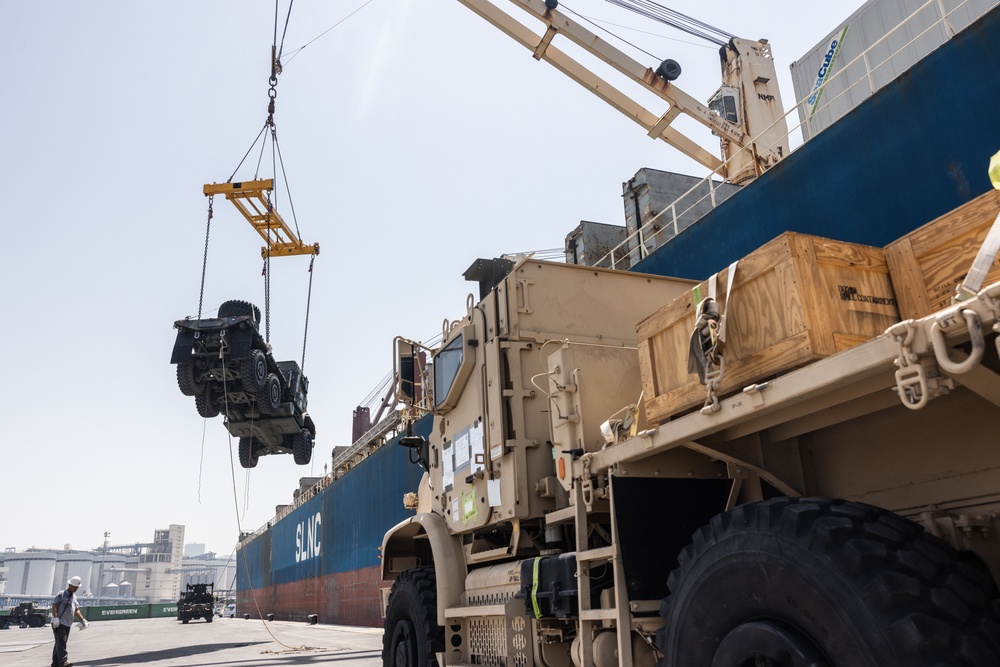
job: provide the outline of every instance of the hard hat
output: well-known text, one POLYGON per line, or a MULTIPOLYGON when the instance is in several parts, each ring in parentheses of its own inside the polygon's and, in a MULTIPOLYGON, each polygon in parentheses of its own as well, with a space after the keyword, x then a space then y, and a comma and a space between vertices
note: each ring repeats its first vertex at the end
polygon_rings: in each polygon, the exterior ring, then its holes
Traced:
POLYGON ((82 581, 80 577, 76 576, 74 576, 68 581, 68 585, 71 586, 79 587, 81 585, 82 581))

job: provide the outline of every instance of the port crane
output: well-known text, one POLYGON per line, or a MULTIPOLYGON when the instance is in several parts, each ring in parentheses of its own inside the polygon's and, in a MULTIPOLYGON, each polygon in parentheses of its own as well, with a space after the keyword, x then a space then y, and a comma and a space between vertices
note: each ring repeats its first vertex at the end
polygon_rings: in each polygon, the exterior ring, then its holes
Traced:
POLYGON ((665 60, 653 68, 639 62, 597 35, 559 9, 558 0, 509 0, 513 5, 544 25, 544 33, 539 35, 527 25, 500 8, 495 0, 457 0, 529 50, 535 59, 544 60, 644 128, 650 137, 664 141, 731 183, 745 185, 788 154, 788 134, 770 46, 766 40, 751 40, 732 37, 720 47, 723 84, 705 105, 683 91, 674 83, 682 70, 676 61, 665 60), (572 56, 552 44, 557 36, 561 36, 610 66, 627 79, 653 93, 669 106, 662 113, 652 111, 605 80, 572 56), (722 160, 671 125, 681 114, 693 119, 720 137, 722 160))

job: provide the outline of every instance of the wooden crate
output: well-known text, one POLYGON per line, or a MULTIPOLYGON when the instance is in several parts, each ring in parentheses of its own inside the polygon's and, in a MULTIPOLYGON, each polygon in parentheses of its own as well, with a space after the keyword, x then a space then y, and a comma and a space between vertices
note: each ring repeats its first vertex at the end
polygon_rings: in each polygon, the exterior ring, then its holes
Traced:
MULTIPOLYGON (((1000 191, 992 190, 919 228, 886 247, 886 257, 902 317, 908 319, 923 317, 949 305, 957 287, 964 279, 1000 210, 1000 191)), ((984 285, 1000 280, 1000 261, 995 258, 984 285)))
MULTIPOLYGON (((880 334, 900 319, 882 249, 787 232, 739 261, 730 300, 725 293, 729 269, 719 272, 717 283, 719 307, 726 307, 727 337, 725 348, 725 371, 719 396, 739 392, 746 386, 854 346, 880 334)), ((704 403, 707 392, 696 374, 688 374, 688 351, 697 306, 690 291, 636 325, 647 418, 656 424, 704 403)), ((701 283, 701 295, 708 296, 708 281, 701 283)))

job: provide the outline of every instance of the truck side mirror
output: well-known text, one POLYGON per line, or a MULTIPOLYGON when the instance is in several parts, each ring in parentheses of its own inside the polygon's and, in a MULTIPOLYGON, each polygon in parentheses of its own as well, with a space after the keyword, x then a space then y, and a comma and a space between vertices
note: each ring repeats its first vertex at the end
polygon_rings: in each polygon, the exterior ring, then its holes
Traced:
POLYGON ((412 406, 417 396, 417 388, 420 382, 419 358, 413 344, 397 336, 395 340, 395 357, 394 361, 396 386, 395 390, 396 400, 412 406))

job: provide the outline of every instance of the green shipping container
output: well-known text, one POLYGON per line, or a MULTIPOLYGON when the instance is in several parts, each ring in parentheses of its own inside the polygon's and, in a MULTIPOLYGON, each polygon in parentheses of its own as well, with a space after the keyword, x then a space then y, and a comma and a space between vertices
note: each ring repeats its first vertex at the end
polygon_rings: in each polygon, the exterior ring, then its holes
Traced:
POLYGON ((149 605, 151 618, 172 617, 176 617, 178 612, 178 605, 177 601, 172 603, 154 603, 149 605))
POLYGON ((143 604, 141 605, 105 606, 93 606, 81 607, 81 611, 89 622, 133 618, 150 618, 150 604, 143 604))

